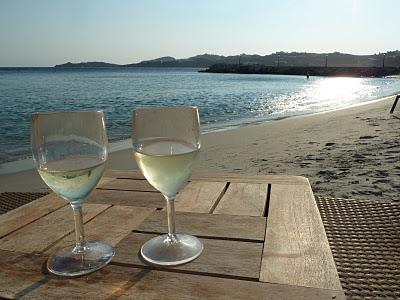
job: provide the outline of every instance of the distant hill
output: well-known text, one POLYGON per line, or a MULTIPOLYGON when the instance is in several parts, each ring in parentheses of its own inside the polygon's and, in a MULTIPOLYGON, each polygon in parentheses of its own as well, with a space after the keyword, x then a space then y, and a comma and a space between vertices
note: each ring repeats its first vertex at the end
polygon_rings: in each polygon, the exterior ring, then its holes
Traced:
POLYGON ((55 68, 104 68, 117 67, 120 65, 102 62, 88 62, 74 63, 68 62, 68 63, 57 65, 56 64, 55 68))
POLYGON ((142 62, 123 65, 112 64, 101 62, 68 63, 55 66, 57 68, 96 68, 119 67, 185 67, 206 68, 216 64, 261 65, 275 67, 273 66, 287 67, 324 67, 326 63, 330 67, 382 67, 383 63, 387 67, 400 67, 400 50, 383 53, 368 55, 355 55, 337 52, 329 53, 285 52, 277 52, 269 55, 245 54, 230 56, 204 54, 182 59, 177 59, 170 56, 161 57, 156 59, 143 61, 142 62))
POLYGON ((163 66, 167 64, 172 64, 176 63, 177 60, 173 57, 169 56, 164 56, 166 57, 162 57, 151 60, 143 61, 139 63, 135 63, 131 64, 123 65, 125 67, 134 67, 138 66, 145 67, 154 67, 163 66))

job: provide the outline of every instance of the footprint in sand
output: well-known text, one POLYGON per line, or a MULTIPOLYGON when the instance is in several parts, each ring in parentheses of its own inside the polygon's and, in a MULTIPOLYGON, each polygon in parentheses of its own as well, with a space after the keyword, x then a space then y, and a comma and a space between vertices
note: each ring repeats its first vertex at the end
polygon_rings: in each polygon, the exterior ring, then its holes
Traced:
POLYGON ((381 170, 377 170, 376 173, 376 177, 380 178, 384 178, 388 177, 389 173, 387 171, 381 170))
POLYGON ((359 139, 372 139, 376 137, 379 137, 377 136, 370 136, 366 135, 368 136, 360 136, 359 139))
POLYGON ((389 183, 392 181, 388 179, 379 179, 375 181, 374 180, 373 184, 382 183, 389 183))

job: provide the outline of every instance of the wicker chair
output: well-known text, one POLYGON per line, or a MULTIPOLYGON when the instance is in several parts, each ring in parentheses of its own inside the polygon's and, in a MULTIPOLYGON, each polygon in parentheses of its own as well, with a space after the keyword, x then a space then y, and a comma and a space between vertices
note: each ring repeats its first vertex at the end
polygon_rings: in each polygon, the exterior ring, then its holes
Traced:
POLYGON ((316 196, 316 200, 322 219, 343 288, 348 299, 371 299, 376 298, 383 299, 400 299, 400 205, 395 203, 376 201, 344 199, 316 196))
POLYGON ((47 194, 48 193, 36 193, 14 192, 3 192, 5 193, 0 193, 0 214, 3 214, 14 209, 18 207, 26 204, 47 194))

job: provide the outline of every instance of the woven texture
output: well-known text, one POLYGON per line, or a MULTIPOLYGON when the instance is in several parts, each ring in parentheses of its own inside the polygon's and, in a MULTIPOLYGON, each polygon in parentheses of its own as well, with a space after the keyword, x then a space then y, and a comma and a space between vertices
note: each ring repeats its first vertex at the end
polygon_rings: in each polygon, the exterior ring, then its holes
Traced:
POLYGON ((48 193, 33 193, 13 192, 3 192, 5 193, 0 193, 0 214, 3 214, 16 208, 23 205, 28 203, 43 196, 47 194, 48 193))
POLYGON ((337 268, 342 286, 348 299, 400 299, 400 205, 393 203, 385 203, 373 201, 365 201, 315 196, 337 268))

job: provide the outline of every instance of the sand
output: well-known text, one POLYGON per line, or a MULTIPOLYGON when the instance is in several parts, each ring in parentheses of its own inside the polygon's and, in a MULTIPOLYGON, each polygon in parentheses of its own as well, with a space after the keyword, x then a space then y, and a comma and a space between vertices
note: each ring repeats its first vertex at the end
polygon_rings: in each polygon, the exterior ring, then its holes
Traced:
MULTIPOLYGON (((395 98, 388 97, 370 103, 340 110, 312 115, 295 117, 223 131, 203 134, 201 154, 194 171, 211 171, 245 174, 276 174, 299 175, 309 177, 314 193, 328 196, 361 199, 369 199, 400 202, 400 103, 393 114, 388 114, 395 98)), ((22 172, 0 176, 0 191, 40 191, 47 189, 33 169, 22 172)), ((108 168, 125 170, 137 168, 129 148, 110 153, 108 168)))

